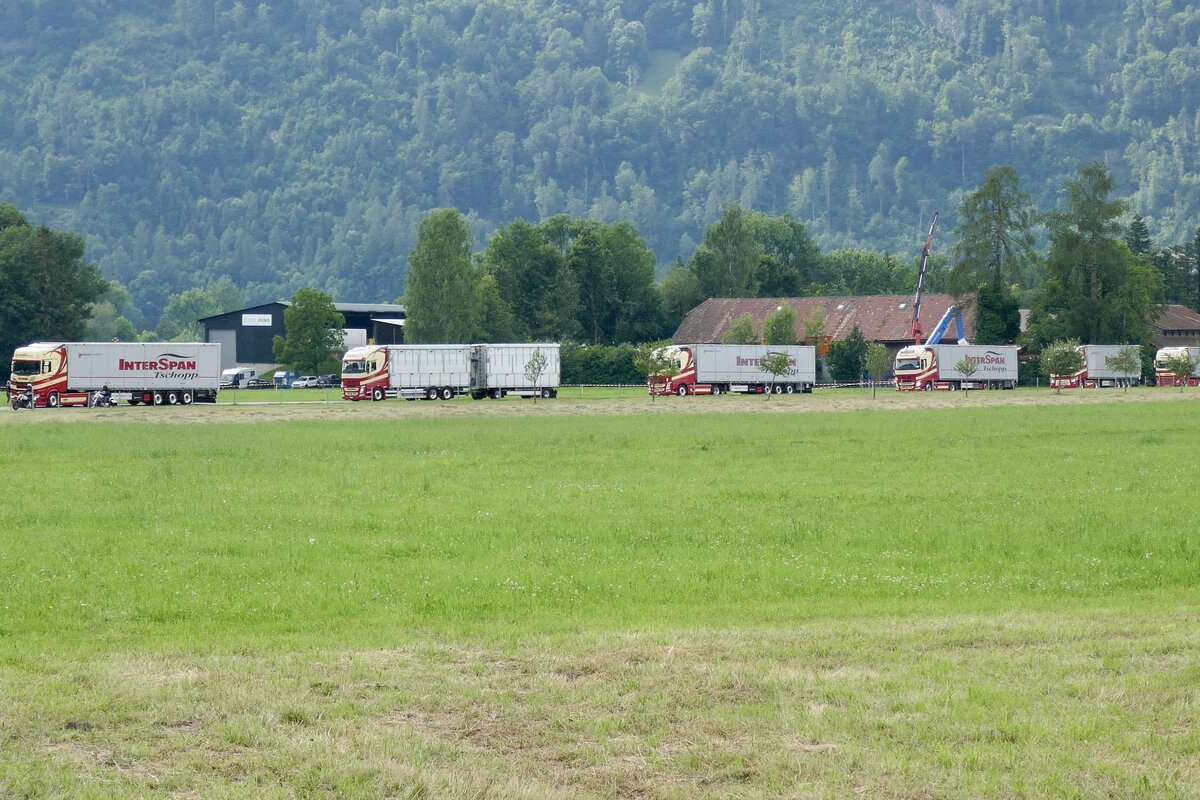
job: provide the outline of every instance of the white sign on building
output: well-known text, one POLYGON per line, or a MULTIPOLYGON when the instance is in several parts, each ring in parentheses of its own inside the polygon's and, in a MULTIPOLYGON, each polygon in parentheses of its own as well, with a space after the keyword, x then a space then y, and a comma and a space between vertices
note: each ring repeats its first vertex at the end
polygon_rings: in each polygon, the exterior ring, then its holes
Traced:
POLYGON ((271 327, 272 323, 272 315, 268 314, 242 314, 242 327, 271 327))

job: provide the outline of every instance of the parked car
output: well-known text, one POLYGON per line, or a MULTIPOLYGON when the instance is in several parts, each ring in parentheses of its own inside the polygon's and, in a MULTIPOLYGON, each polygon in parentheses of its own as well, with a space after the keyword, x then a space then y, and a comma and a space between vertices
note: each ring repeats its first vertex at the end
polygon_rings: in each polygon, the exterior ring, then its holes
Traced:
POLYGON ((341 386, 341 380, 339 375, 335 374, 330 374, 319 376, 317 385, 324 388, 328 387, 332 388, 341 386))
POLYGON ((292 382, 291 387, 294 388, 314 388, 318 386, 318 380, 317 376, 302 376, 292 382))
POLYGON ((248 389, 268 389, 275 388, 275 384, 271 381, 255 378, 257 379, 252 379, 246 383, 245 388, 248 389))

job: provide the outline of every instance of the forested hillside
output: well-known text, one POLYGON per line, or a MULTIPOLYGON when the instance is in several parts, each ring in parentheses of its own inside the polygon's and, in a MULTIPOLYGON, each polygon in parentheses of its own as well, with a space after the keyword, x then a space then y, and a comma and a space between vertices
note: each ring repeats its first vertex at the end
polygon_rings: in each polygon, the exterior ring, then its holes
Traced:
POLYGON ((935 209, 949 230, 961 198, 993 164, 1013 163, 1038 206, 1054 208, 1058 192, 1085 161, 1105 162, 1156 240, 1188 242, 1200 216, 1200 9, 1186 0, 1021 0, 895 1, 669 0, 337 0, 0 0, 0 197, 41 221, 79 231, 104 274, 128 284, 142 322, 154 323, 169 294, 231 277, 247 301, 273 299, 310 285, 343 300, 390 300, 401 294, 418 223, 431 208, 456 207, 466 213, 477 242, 516 217, 537 221, 558 213, 632 223, 655 252, 661 275, 675 257, 688 258, 727 201, 772 214, 792 213, 822 247, 863 246, 912 256, 935 209))

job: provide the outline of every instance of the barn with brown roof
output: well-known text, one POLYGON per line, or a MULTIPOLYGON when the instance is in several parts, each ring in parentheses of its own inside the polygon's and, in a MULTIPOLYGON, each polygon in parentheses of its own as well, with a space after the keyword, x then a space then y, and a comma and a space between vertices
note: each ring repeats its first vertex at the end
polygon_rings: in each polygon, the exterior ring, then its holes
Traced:
POLYGON ((1183 346, 1191 347, 1200 345, 1200 314, 1183 305, 1173 304, 1166 306, 1164 312, 1153 325, 1153 343, 1157 348, 1183 346))
MULTIPOLYGON (((912 297, 908 295, 886 295, 881 296, 800 297, 780 298, 710 298, 688 313, 672 338, 674 344, 719 343, 734 321, 746 313, 753 319, 755 331, 760 333, 768 316, 785 303, 796 312, 798 336, 803 336, 803 321, 810 319, 818 308, 823 309, 826 317, 825 332, 830 341, 844 340, 856 324, 867 340, 882 343, 894 350, 911 343, 912 297)), ((928 336, 954 301, 949 294, 927 294, 922 297, 920 320, 922 331, 928 336)), ((966 338, 973 338, 975 318, 973 307, 968 307, 963 314, 966 338)), ((947 341, 953 340, 955 330, 951 328, 947 341)))

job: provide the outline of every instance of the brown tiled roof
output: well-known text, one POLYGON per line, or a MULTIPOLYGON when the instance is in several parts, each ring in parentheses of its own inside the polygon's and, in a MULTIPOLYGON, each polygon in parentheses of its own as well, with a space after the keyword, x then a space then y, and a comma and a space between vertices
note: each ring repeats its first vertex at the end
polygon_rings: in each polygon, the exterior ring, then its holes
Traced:
MULTIPOLYGON (((867 340, 896 345, 908 342, 911 338, 912 298, 909 294, 882 296, 804 297, 782 298, 710 298, 689 312, 673 336, 672 341, 678 344, 719 343, 722 337, 736 319, 746 313, 751 314, 756 332, 760 332, 769 314, 783 304, 790 305, 796 313, 798 335, 803 335, 803 324, 819 306, 824 309, 826 316, 825 332, 835 340, 845 339, 856 323, 867 340)), ((923 296, 920 321, 924 335, 928 336, 954 301, 949 294, 931 294, 923 296)), ((969 304, 963 313, 965 330, 967 338, 973 337, 975 318, 973 307, 969 304)))
POLYGON ((1154 327, 1160 331, 1177 331, 1200 332, 1200 314, 1182 305, 1176 304, 1167 305, 1161 317, 1154 323, 1154 327))
POLYGON ((1176 304, 1166 305, 1162 314, 1154 324, 1154 334, 1151 340, 1155 347, 1178 346, 1200 346, 1200 315, 1185 306, 1176 304))

